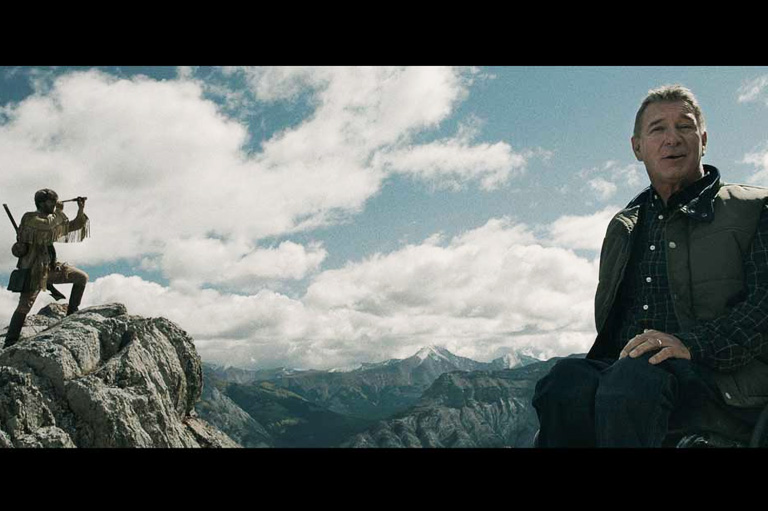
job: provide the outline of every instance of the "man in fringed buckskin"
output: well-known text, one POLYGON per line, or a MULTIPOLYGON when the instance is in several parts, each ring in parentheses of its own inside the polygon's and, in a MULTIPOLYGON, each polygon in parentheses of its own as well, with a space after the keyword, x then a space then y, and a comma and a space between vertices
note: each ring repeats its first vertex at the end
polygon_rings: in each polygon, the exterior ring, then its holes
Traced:
POLYGON ((722 183, 718 169, 701 161, 707 146, 707 132, 700 106, 689 89, 675 84, 650 91, 637 112, 631 144, 636 158, 644 163, 651 184, 611 220, 603 243, 595 303, 597 337, 586 359, 565 358, 537 383, 533 404, 540 417, 539 447, 646 447, 674 445, 674 438, 705 432, 744 441, 768 398, 768 188, 722 183))
POLYGON ((57 193, 49 189, 43 189, 36 192, 34 198, 37 211, 24 213, 19 226, 18 241, 27 245, 26 254, 21 257, 19 267, 23 269, 30 269, 29 288, 21 293, 18 305, 13 315, 6 335, 4 347, 9 347, 18 342, 22 326, 40 291, 46 289, 48 283, 54 284, 67 283, 73 284, 68 307, 67 316, 78 310, 89 275, 73 266, 57 261, 53 242, 80 242, 89 235, 89 220, 84 212, 85 198, 78 198, 78 211, 76 217, 70 221, 63 211, 63 203, 59 202, 57 193))

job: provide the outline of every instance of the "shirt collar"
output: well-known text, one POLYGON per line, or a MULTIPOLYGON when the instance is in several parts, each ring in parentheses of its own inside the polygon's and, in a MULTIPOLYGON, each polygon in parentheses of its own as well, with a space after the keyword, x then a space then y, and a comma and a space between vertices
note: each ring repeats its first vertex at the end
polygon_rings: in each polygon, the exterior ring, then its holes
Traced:
MULTIPOLYGON (((704 164, 705 176, 669 197, 666 207, 670 210, 678 209, 689 217, 700 221, 709 222, 714 221, 714 198, 720 187, 720 173, 716 167, 704 164)), ((647 205, 654 209, 664 209, 664 205, 651 185, 647 190, 647 205)))

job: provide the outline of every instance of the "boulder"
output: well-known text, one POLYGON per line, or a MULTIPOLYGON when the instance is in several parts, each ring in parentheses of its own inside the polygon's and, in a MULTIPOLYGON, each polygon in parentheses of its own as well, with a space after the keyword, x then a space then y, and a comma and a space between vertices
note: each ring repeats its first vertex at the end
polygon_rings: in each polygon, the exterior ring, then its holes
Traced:
POLYGON ((189 335, 175 324, 163 317, 147 318, 128 314, 124 304, 115 303, 85 308, 66 318, 64 305, 51 304, 26 320, 19 343, 0 351, 0 447, 240 447, 233 440, 198 417, 194 409, 204 387, 201 360, 189 335))

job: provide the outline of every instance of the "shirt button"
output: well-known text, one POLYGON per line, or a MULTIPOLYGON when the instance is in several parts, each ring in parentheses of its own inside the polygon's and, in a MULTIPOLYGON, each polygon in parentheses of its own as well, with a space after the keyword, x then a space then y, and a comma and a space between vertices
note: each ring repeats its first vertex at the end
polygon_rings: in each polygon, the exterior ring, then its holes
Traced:
POLYGON ((646 277, 646 282, 650 283, 651 281, 652 283, 652 279, 649 275, 649 277, 646 277))
POLYGON ((674 242, 669 242, 669 247, 673 249, 676 248, 676 243, 674 242))
POLYGON ((658 219, 662 220, 664 217, 661 213, 659 216, 658 214, 658 219))
POLYGON ((649 309, 649 305, 645 304, 643 306, 643 310, 647 310, 649 309))
POLYGON ((725 397, 730 400, 731 398, 732 400, 732 396, 727 392, 725 392, 725 397))
POLYGON ((651 251, 655 250, 656 246, 655 248, 655 245, 650 245, 650 250, 653 250, 651 251))

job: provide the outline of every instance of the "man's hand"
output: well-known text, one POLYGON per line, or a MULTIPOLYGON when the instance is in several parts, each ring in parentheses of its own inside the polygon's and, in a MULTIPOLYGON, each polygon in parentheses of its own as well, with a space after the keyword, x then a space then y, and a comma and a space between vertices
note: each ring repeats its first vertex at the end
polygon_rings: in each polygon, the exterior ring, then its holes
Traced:
POLYGON ((655 330, 645 330, 644 333, 636 336, 629 341, 620 353, 619 359, 629 356, 635 358, 651 350, 661 350, 649 359, 650 364, 657 364, 669 358, 674 358, 691 359, 691 354, 687 347, 675 336, 655 330))
POLYGON ((64 205, 62 201, 58 201, 56 202, 55 211, 62 211, 64 207, 64 205))

